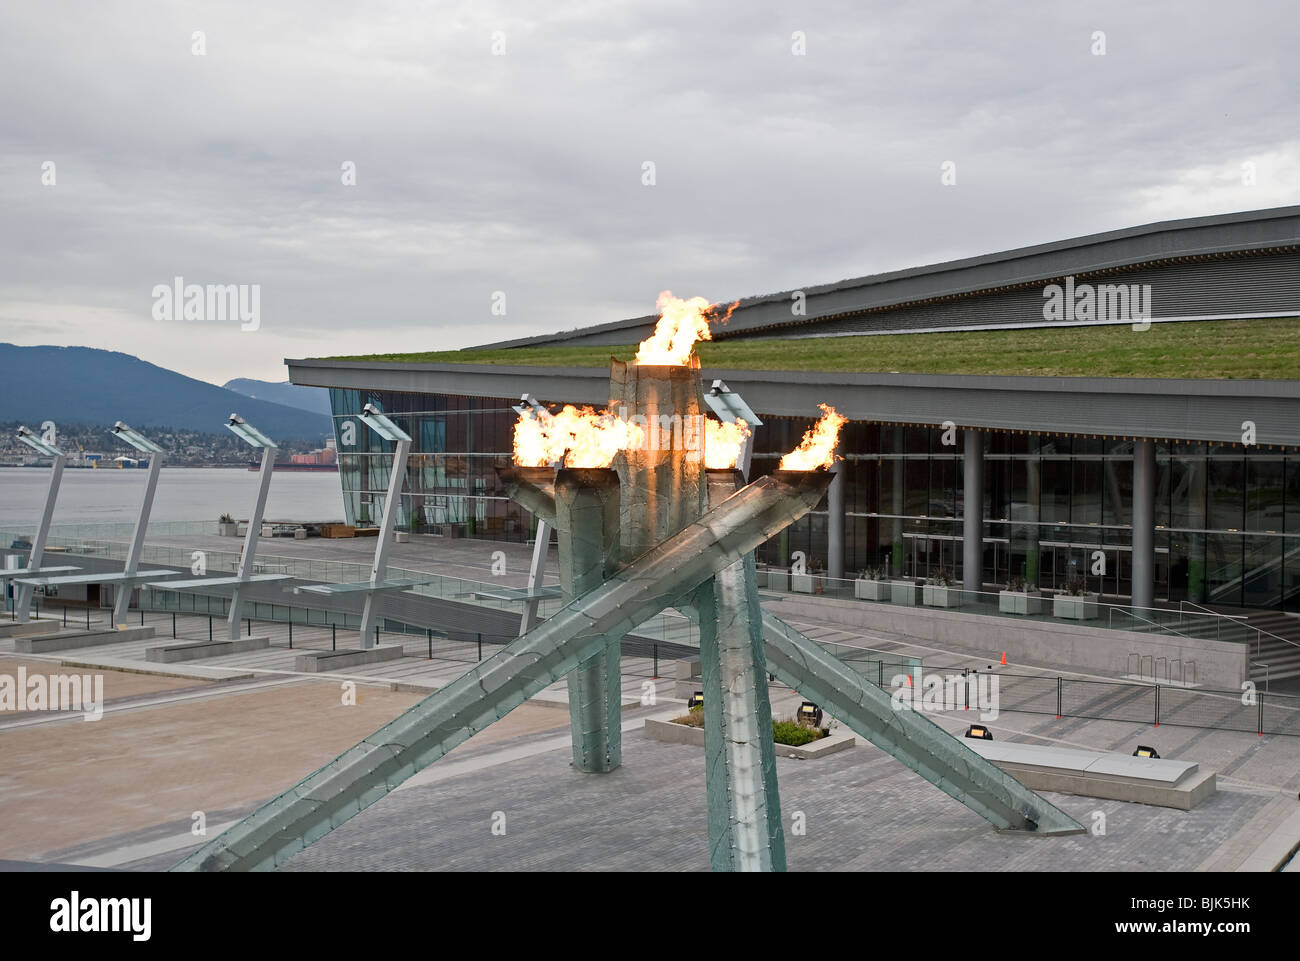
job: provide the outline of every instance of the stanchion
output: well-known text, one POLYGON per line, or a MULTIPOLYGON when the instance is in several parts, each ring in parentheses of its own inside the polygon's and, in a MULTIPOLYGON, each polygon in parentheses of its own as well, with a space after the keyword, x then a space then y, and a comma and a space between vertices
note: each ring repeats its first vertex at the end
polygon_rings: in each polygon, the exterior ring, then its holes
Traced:
POLYGON ((331 649, 336 651, 336 624, 331 622, 331 649))

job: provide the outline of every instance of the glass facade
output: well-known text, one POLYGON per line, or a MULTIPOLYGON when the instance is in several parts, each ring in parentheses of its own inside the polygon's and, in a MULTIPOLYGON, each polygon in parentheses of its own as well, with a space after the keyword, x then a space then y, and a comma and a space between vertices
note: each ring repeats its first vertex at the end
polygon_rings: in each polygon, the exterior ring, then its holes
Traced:
MULTIPOLYGON (((1300 611, 1300 456, 1230 445, 1163 443, 1156 444, 1156 599, 1300 611)), ((1132 441, 989 431, 984 464, 983 581, 1000 585, 1017 576, 1046 588, 1059 588, 1073 575, 1084 577, 1090 590, 1123 597, 1131 594, 1132 441)), ((399 530, 526 542, 533 530, 532 517, 505 497, 493 468, 510 464, 514 399, 331 389, 346 514, 350 524, 377 525, 383 507, 391 461, 391 445, 371 433, 356 415, 365 402, 377 403, 414 437, 398 522, 399 530)), ((928 577, 941 570, 962 577, 963 443, 960 432, 851 421, 843 430, 841 450, 845 453, 845 573, 883 565, 894 575, 928 577)), ((825 503, 758 551, 759 562, 785 566, 794 551, 802 551, 815 569, 826 567, 828 518, 825 503)), ((809 420, 764 416, 753 460, 754 477, 774 470, 781 454, 797 446, 809 420)))

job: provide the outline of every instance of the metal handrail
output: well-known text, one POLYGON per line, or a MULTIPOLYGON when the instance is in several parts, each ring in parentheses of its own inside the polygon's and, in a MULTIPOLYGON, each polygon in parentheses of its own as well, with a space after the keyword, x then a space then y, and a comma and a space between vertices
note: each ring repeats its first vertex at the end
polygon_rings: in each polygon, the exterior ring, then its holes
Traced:
POLYGON ((1247 628, 1256 632, 1256 654, 1260 654, 1261 641, 1263 635, 1291 646, 1300 649, 1300 643, 1255 626, 1248 623, 1249 615, 1236 615, 1220 614, 1193 602, 1184 600, 1179 602, 1179 611, 1181 612, 1184 604, 1195 608, 1200 611, 1242 621, 1247 628))
POLYGON ((1249 664, 1253 667, 1263 667, 1265 670, 1265 692, 1267 693, 1269 689, 1269 671, 1270 665, 1266 663, 1252 660, 1249 664))

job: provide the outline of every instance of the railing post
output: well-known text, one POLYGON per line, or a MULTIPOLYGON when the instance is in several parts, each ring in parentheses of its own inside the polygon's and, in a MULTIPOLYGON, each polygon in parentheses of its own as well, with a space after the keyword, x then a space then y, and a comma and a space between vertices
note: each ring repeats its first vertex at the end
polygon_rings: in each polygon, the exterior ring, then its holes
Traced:
POLYGON ((1057 718, 1061 720, 1063 713, 1063 678, 1058 675, 1057 680, 1057 718))
POLYGON ((336 650, 336 623, 331 622, 331 650, 336 650))
POLYGON ((1257 700, 1258 702, 1258 736, 1262 737, 1264 732, 1263 708, 1264 702, 1264 696, 1260 695, 1257 700))
POLYGON ((176 631, 176 615, 174 611, 172 614, 172 634, 174 640, 177 636, 176 631))
POLYGON ((1159 727, 1160 707, 1160 686, 1157 682, 1155 686, 1155 709, 1154 726, 1159 727))
POLYGON ((652 679, 659 679, 658 656, 657 642, 652 643, 653 655, 653 666, 652 679))
POLYGON ((209 641, 211 642, 213 639, 213 630, 212 617, 209 613, 208 617, 209 635, 209 641))
POLYGON ((432 629, 427 629, 428 657, 428 659, 432 659, 433 655, 432 638, 432 629))
POLYGON ((376 623, 374 630, 375 644, 376 647, 379 646, 380 632, 379 625, 376 623))
POLYGON ((292 627, 292 610, 290 607, 288 626, 288 644, 290 650, 293 646, 292 627))
POLYGON ((481 663, 482 659, 482 634, 480 631, 477 635, 478 653, 478 659, 481 663))

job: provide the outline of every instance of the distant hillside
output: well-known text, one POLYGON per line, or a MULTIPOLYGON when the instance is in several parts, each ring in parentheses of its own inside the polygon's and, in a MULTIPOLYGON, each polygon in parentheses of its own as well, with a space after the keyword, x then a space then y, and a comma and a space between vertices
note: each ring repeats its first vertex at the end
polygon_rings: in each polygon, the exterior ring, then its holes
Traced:
POLYGON ((102 423, 107 427, 119 419, 135 427, 172 427, 214 433, 219 432, 233 411, 279 442, 302 439, 319 442, 331 429, 328 416, 254 398, 156 366, 124 353, 81 347, 23 347, 0 343, 0 420, 25 420, 35 427, 46 419, 61 423, 102 423))
POLYGON ((328 390, 326 388, 295 385, 288 382, 270 382, 247 378, 235 378, 223 385, 224 388, 253 398, 326 415, 331 414, 328 390))

